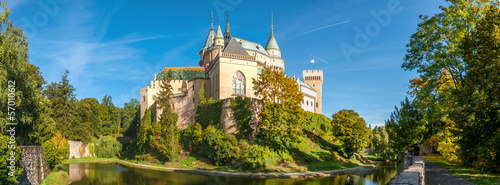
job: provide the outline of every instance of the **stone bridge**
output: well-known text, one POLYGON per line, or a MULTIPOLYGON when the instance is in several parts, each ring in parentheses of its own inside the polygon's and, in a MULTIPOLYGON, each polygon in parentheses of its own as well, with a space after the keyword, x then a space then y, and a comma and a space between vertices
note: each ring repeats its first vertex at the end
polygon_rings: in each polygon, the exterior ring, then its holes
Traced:
POLYGON ((18 181, 20 185, 39 185, 46 177, 50 173, 48 166, 46 165, 43 147, 41 146, 19 146, 22 153, 22 156, 19 162, 21 168, 23 168, 22 176, 18 177, 18 181))

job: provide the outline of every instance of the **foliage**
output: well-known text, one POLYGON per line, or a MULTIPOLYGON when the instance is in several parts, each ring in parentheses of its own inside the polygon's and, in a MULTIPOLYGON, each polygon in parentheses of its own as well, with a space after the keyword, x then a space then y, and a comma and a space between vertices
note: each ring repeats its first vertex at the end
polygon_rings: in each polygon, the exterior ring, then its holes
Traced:
POLYGON ((331 119, 322 114, 313 113, 313 112, 304 111, 304 118, 306 121, 302 123, 302 129, 303 129, 310 132, 317 133, 331 133, 333 128, 331 122, 332 124, 331 119))
POLYGON ((243 140, 240 140, 240 146, 241 150, 239 154, 238 155, 238 160, 241 164, 241 168, 245 170, 262 169, 267 167, 278 162, 280 159, 280 157, 268 147, 264 147, 259 145, 252 145, 247 142, 243 140))
POLYGON ((210 98, 204 103, 203 104, 200 100, 200 103, 197 108, 196 115, 196 121, 202 125, 203 129, 204 129, 211 125, 214 126, 219 126, 220 122, 220 116, 222 109, 223 101, 225 100, 220 100, 214 101, 210 98))
POLYGON ((136 137, 136 133, 139 128, 140 124, 140 106, 141 108, 140 102, 136 99, 132 99, 127 103, 125 103, 124 107, 121 113, 121 116, 120 121, 122 125, 123 131, 124 129, 124 134, 131 137, 136 137))
POLYGON ((185 129, 181 131, 181 142, 183 146, 185 151, 189 151, 192 152, 199 147, 200 144, 203 139, 203 133, 202 126, 198 123, 194 124, 196 125, 189 125, 188 128, 185 129))
POLYGON ((332 123, 334 132, 334 136, 338 138, 342 144, 340 144, 348 158, 353 157, 354 153, 358 152, 367 147, 368 142, 369 130, 366 124, 364 119, 360 117, 358 113, 353 110, 347 110, 343 109, 332 115, 332 123))
POLYGON ((437 135, 439 141, 437 150, 446 160, 450 161, 454 161, 458 159, 457 154, 458 156, 459 148, 457 141, 460 139, 452 134, 452 130, 456 128, 452 127, 446 127, 444 131, 443 132, 439 132, 437 135))
POLYGON ((218 130, 212 126, 208 126, 203 133, 203 139, 197 152, 200 155, 206 157, 212 161, 217 165, 223 165, 235 158, 238 151, 238 142, 234 135, 228 134, 222 131, 218 130))
POLYGON ((21 27, 16 27, 11 19, 9 19, 10 11, 5 2, 0 2, 2 10, 0 12, 0 56, 0 107, 2 111, 0 111, 0 132, 4 134, 7 129, 6 123, 17 122, 16 135, 21 138, 21 143, 34 143, 38 144, 51 137, 54 130, 53 121, 49 119, 50 111, 44 108, 43 96, 41 96, 42 86, 45 82, 38 67, 28 62, 28 41, 21 27), (15 110, 10 109, 9 112, 15 112, 11 119, 7 112, 8 109, 9 93, 14 93, 15 97, 15 110), (8 87, 10 81, 15 82, 15 88, 8 87))
POLYGON ((42 145, 44 149, 44 153, 46 162, 51 169, 53 169, 57 164, 61 164, 65 159, 68 159, 69 155, 69 147, 68 140, 58 131, 57 131, 54 137, 53 137, 49 140, 45 141, 42 145))
POLYGON ((238 134, 236 135, 240 138, 244 138, 248 139, 250 138, 253 131, 253 129, 251 128, 249 123, 252 116, 251 108, 252 104, 249 98, 245 99, 238 97, 232 100, 231 101, 231 107, 234 111, 234 115, 238 129, 238 134))
POLYGON ((258 103, 263 105, 262 111, 259 116, 260 120, 258 124, 260 143, 264 146, 268 146, 277 151, 289 148, 292 140, 296 139, 300 131, 299 124, 305 121, 302 116, 303 109, 301 107, 303 96, 299 89, 297 84, 292 77, 286 75, 282 72, 266 68, 262 72, 257 79, 252 79, 254 92, 257 97, 262 97, 258 103))
POLYGON ((84 128, 89 129, 86 131, 82 133, 90 134, 89 135, 90 137, 95 136, 95 137, 99 136, 99 131, 101 127, 101 120, 99 116, 100 106, 98 100, 95 98, 86 98, 79 101, 78 100, 76 107, 78 114, 80 118, 80 123, 84 128))
POLYGON ((386 120, 385 127, 390 139, 390 145, 397 153, 410 150, 419 145, 422 144, 425 139, 424 136, 425 131, 425 126, 422 122, 422 113, 416 108, 416 104, 414 102, 410 102, 407 97, 404 101, 401 102, 401 108, 395 107, 394 113, 393 111, 389 120, 386 120))
MULTIPOLYGON (((500 138, 499 109, 500 91, 498 85, 500 81, 499 69, 499 18, 499 1, 487 0, 448 0, 449 7, 441 7, 442 12, 431 16, 421 16, 422 22, 418 26, 417 32, 411 38, 410 42, 407 46, 407 54, 402 67, 406 70, 417 70, 421 77, 414 80, 412 93, 416 97, 415 101, 423 115, 422 120, 418 120, 424 127, 423 137, 427 138, 439 131, 443 132, 443 137, 452 137, 444 140, 454 140, 453 137, 457 137, 461 152, 459 156, 465 164, 487 171, 498 171, 500 167, 500 158, 498 154, 500 138), (444 134, 443 130, 451 123, 457 128, 450 134, 444 134)), ((449 152, 453 151, 455 147, 449 146, 449 152)))
POLYGON ((390 148, 389 141, 389 137, 386 131, 385 127, 375 127, 373 133, 372 141, 373 147, 373 152, 376 158, 385 159, 394 159, 396 155, 392 148, 390 148))
POLYGON ((205 85, 205 81, 202 81, 201 88, 199 89, 198 96, 199 104, 205 104, 208 100, 205 95, 205 91, 206 87, 205 85))
POLYGON ((151 112, 149 108, 145 110, 145 111, 143 119, 141 120, 141 124, 139 128, 139 130, 136 141, 136 148, 135 146, 137 153, 135 154, 143 154, 150 148, 151 144, 154 139, 153 136, 151 120, 151 112))
POLYGON ((0 184, 6 184, 10 185, 11 184, 13 185, 18 183, 17 181, 17 177, 21 176, 23 169, 19 167, 19 161, 22 155, 21 150, 17 147, 13 148, 9 148, 9 145, 11 145, 9 137, 2 134, 0 134, 0 184), (7 160, 12 157, 10 154, 12 152, 16 153, 13 157, 16 159, 12 162, 15 162, 15 168, 14 173, 11 174, 15 176, 13 177, 8 174, 11 173, 11 169, 7 167, 10 166, 11 160, 7 160))
POLYGON ((166 77, 160 83, 160 91, 158 95, 157 99, 155 103, 161 111, 160 119, 158 123, 154 125, 153 132, 155 138, 152 142, 153 148, 161 155, 158 157, 164 158, 168 161, 175 161, 178 159, 179 155, 181 149, 179 141, 177 122, 177 115, 172 112, 172 106, 170 102, 173 94, 172 89, 170 82, 172 78, 171 71, 168 71, 166 77))
POLYGON ((97 157, 104 158, 110 158, 119 155, 122 149, 122 144, 115 139, 117 138, 110 136, 104 136, 99 139, 99 141, 96 147, 96 153, 97 157))
POLYGON ((118 128, 118 120, 119 118, 118 113, 118 109, 114 105, 112 102, 112 97, 108 95, 105 95, 101 101, 99 115, 101 122, 100 134, 105 135, 109 135, 113 133, 117 133, 119 131, 118 128))
POLYGON ((152 154, 145 154, 141 155, 137 155, 133 158, 138 161, 150 163, 155 164, 159 163, 159 162, 156 157, 151 155, 152 154))

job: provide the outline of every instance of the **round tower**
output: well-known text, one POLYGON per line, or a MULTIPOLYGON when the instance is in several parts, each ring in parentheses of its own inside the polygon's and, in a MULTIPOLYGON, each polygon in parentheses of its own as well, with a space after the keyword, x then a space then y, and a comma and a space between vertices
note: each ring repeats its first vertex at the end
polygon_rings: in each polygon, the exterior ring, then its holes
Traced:
POLYGON ((271 25, 271 33, 265 48, 266 52, 269 54, 270 60, 270 64, 265 65, 268 66, 269 66, 276 70, 277 69, 284 72, 284 61, 281 57, 281 51, 275 39, 273 30, 274 30, 273 20, 273 16, 272 14, 271 25))
POLYGON ((318 69, 313 69, 315 70, 303 70, 303 78, 305 83, 309 85, 314 89, 317 91, 316 103, 314 106, 314 112, 317 113, 321 114, 322 112, 322 91, 323 77, 323 73, 322 69, 316 70, 318 69))
POLYGON ((218 29, 216 33, 216 35, 214 41, 214 46, 217 47, 222 48, 224 45, 224 38, 221 30, 220 23, 220 19, 219 17, 219 22, 218 29))

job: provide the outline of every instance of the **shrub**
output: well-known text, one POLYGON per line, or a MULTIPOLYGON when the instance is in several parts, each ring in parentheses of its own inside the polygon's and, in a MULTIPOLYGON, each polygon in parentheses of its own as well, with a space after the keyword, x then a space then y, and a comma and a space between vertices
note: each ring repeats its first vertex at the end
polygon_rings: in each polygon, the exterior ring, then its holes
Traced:
POLYGON ((445 127, 444 131, 440 132, 437 134, 438 140, 438 146, 437 150, 446 160, 451 161, 456 161, 458 158, 458 153, 460 149, 460 148, 457 142, 459 138, 459 137, 455 136, 451 133, 453 128, 449 127, 445 127))
POLYGON ((67 139, 63 137, 61 133, 57 131, 54 137, 53 137, 49 140, 45 141, 42 145, 44 149, 45 158, 46 162, 52 170, 57 164, 61 164, 63 160, 68 159, 69 155, 69 145, 67 139))
POLYGON ((265 168, 270 165, 276 163, 280 160, 280 158, 276 153, 269 149, 269 147, 265 147, 257 145, 252 145, 247 142, 242 140, 240 143, 241 152, 239 153, 238 160, 240 161, 241 165, 240 167, 245 170, 251 170, 256 169, 265 168))
POLYGON ((22 154, 19 148, 17 147, 10 149, 8 148, 10 140, 11 139, 7 136, 0 134, 0 184, 17 184, 17 177, 21 176, 23 169, 16 165, 16 168, 14 173, 14 177, 9 176, 10 170, 10 169, 6 167, 9 165, 10 161, 6 160, 11 157, 10 153, 11 151, 15 152, 15 164, 19 164, 19 159, 21 158, 22 154))
POLYGON ((149 154, 146 154, 142 155, 137 155, 133 158, 138 161, 150 163, 154 164, 158 164, 161 163, 157 160, 156 156, 153 156, 149 154))
POLYGON ((203 139, 203 133, 202 126, 198 123, 194 124, 196 125, 189 125, 188 128, 181 131, 181 143, 183 146, 184 150, 192 152, 196 150, 203 139))
POLYGON ((122 148, 122 144, 117 141, 116 138, 115 138, 111 136, 103 136, 105 137, 101 137, 99 140, 98 146, 96 148, 96 152, 98 157, 105 158, 110 158, 115 156, 119 154, 122 148))
POLYGON ((212 126, 208 126, 205 130, 203 134, 203 139, 199 148, 198 153, 200 155, 206 157, 215 163, 215 165, 223 165, 235 158, 236 154, 238 151, 236 138, 232 135, 228 135, 224 132, 216 129, 212 126))
POLYGON ((322 114, 319 114, 305 111, 304 116, 305 122, 303 122, 301 126, 304 130, 315 133, 328 133, 332 131, 332 128, 331 119, 322 114))
POLYGON ((222 108, 223 103, 223 99, 217 101, 209 100, 205 103, 200 103, 198 106, 196 113, 196 120, 201 124, 202 128, 206 128, 210 125, 213 125, 218 126, 220 122, 220 116, 222 108))

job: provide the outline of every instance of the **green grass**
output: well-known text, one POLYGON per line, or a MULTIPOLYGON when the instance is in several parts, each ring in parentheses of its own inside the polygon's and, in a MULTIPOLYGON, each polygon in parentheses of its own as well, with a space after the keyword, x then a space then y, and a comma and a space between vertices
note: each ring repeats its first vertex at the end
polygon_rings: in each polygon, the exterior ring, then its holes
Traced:
POLYGON ((64 185, 69 184, 70 180, 70 179, 68 175, 65 171, 56 171, 58 172, 53 172, 48 175, 44 180, 41 185, 64 185))
POLYGON ((381 160, 379 158, 375 157, 374 153, 372 152, 367 152, 369 153, 364 153, 360 155, 367 156, 368 158, 368 160, 373 160, 371 161, 377 160, 381 160))
POLYGON ((63 162, 64 164, 69 163, 84 163, 101 162, 116 162, 119 160, 116 158, 106 158, 90 157, 91 158, 86 158, 70 159, 66 160, 63 162))
POLYGON ((425 159, 446 169, 453 174, 463 178, 469 181, 478 185, 500 185, 500 174, 496 173, 490 173, 477 170, 471 168, 463 165, 457 162, 450 162, 445 160, 441 155, 437 154, 426 154, 425 159))

